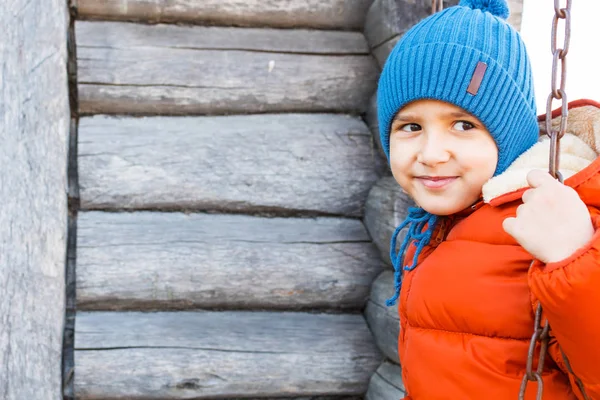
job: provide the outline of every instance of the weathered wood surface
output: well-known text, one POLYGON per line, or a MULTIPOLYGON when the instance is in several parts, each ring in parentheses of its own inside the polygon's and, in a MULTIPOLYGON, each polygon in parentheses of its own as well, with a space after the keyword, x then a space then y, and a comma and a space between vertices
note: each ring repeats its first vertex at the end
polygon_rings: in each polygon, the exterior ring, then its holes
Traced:
POLYGON ((399 363, 398 350, 398 336, 400 328, 399 323, 398 308, 397 304, 390 307, 386 306, 386 300, 390 298, 394 295, 394 273, 390 269, 381 273, 377 279, 373 282, 370 295, 365 312, 365 316, 378 347, 386 356, 389 359, 395 363, 399 363))
POLYGON ((130 213, 86 212, 78 215, 77 309, 174 309, 197 308, 280 309, 362 309, 369 294, 371 283, 381 270, 382 262, 363 225, 359 220, 335 218, 265 218, 236 215, 218 215, 144 212, 130 213))
POLYGON ((406 394, 404 385, 402 381, 401 371, 401 367, 386 360, 382 364, 371 378, 365 400, 396 400, 404 398, 405 394, 406 394))
POLYGON ((112 22, 91 22, 79 21, 75 24, 79 48, 126 49, 140 49, 150 45, 156 48, 188 50, 219 50, 276 52, 296 54, 362 55, 367 55, 371 51, 362 32, 304 30, 285 30, 257 28, 199 27, 158 24, 160 25, 148 25, 112 22))
POLYGON ((82 209, 149 209, 198 210, 285 213, 305 213, 362 216, 367 194, 384 169, 372 144, 369 130, 360 118, 343 115, 317 114, 269 114, 265 115, 206 117, 166 117, 120 118, 98 116, 81 119, 79 130, 79 172, 82 209))
POLYGON ((202 312, 142 313, 94 312, 90 313, 78 313, 76 321, 75 350, 75 391, 78 399, 128 399, 132 400, 153 399, 183 399, 253 397, 292 397, 328 395, 359 395, 366 392, 369 379, 383 359, 371 340, 371 335, 362 316, 345 314, 317 314, 282 312, 202 312))
POLYGON ((360 34, 356 32, 320 32, 262 29, 158 26, 113 22, 79 22, 77 26, 78 56, 79 108, 83 114, 107 113, 150 114, 206 114, 307 111, 363 112, 376 86, 378 68, 360 34))
POLYGON ((205 0, 199 1, 183 0, 78 0, 79 18, 100 19, 129 20, 151 22, 176 22, 225 25, 250 26, 267 26, 287 28, 305 27, 323 29, 361 29, 368 9, 373 0, 205 0))
POLYGON ((382 69, 389 55, 397 43, 400 39, 400 36, 396 36, 391 39, 386 41, 383 43, 372 49, 372 53, 382 69))
MULTIPOLYGON (((370 130, 373 137, 373 142, 374 142, 381 157, 383 163, 387 165, 387 160, 382 146, 380 137, 377 110, 377 92, 371 98, 364 118, 366 123, 370 130)), ((388 167, 386 172, 391 173, 388 167)))
MULTIPOLYGON (((389 257, 391 236, 398 225, 400 225, 406 216, 409 207, 414 206, 414 202, 402 190, 392 176, 388 176, 380 179, 372 188, 367 199, 365 210, 364 223, 374 242, 377 246, 383 259, 391 266, 391 261, 389 257)), ((405 229, 398 235, 397 244, 401 243, 404 237, 405 229)))
POLYGON ((0 15, 1 36, 0 45, 0 224, 2 231, 0 235, 0 397, 4 400, 21 400, 25 399, 62 400, 61 381, 62 346, 65 311, 65 274, 67 223, 67 145, 70 115, 68 98, 66 34, 68 23, 67 3, 63 0, 3 0, 0 15))

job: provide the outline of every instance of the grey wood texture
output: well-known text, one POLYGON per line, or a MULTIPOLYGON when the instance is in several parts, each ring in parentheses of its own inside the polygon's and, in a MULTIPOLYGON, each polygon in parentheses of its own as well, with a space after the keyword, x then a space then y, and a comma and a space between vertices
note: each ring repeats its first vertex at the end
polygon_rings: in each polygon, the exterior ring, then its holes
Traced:
POLYGON ((383 43, 372 49, 372 53, 382 69, 389 55, 401 37, 399 35, 392 38, 388 40, 383 43))
POLYGON ((362 216, 367 193, 385 168, 372 145, 370 131, 360 118, 343 115, 317 114, 265 114, 248 116, 119 118, 100 116, 81 119, 79 130, 79 172, 82 209, 154 209, 230 211, 284 213, 301 211, 307 213, 362 216))
POLYGON ((325 29, 361 29, 368 9, 373 0, 201 0, 78 0, 78 9, 80 18, 127 20, 134 20, 152 22, 176 22, 224 25, 253 26, 266 26, 290 28, 303 27, 325 29))
POLYGON ((370 295, 365 312, 365 316, 378 347, 383 354, 389 359, 397 364, 399 363, 398 350, 398 335, 400 330, 397 304, 393 306, 386 306, 386 300, 390 298, 394 295, 394 273, 390 269, 381 273, 377 279, 373 282, 370 295))
MULTIPOLYGON (((405 194, 392 176, 388 176, 381 179, 374 185, 369 194, 365 209, 364 223, 373 241, 377 246, 383 259, 391 266, 391 261, 389 256, 390 248, 390 241, 394 231, 404 220, 407 214, 408 207, 414 206, 414 203, 406 193, 405 194)), ((404 238, 405 229, 398 235, 397 242, 398 246, 404 238)))
POLYGON ((328 395, 359 395, 366 392, 369 379, 383 359, 371 340, 371 335, 361 315, 341 314, 318 314, 283 312, 184 312, 169 313, 107 312, 78 313, 76 323, 75 364, 77 368, 75 379, 75 391, 78 399, 127 399, 131 400, 154 399, 184 399, 254 397, 292 397, 328 395))
POLYGON ((117 50, 122 49, 139 49, 150 45, 155 48, 186 50, 217 50, 277 52, 295 54, 363 55, 368 54, 370 49, 362 32, 328 31, 293 29, 241 28, 169 25, 165 24, 149 25, 127 23, 78 21, 75 25, 79 49, 98 48, 117 50))
POLYGON ((266 29, 203 27, 189 26, 146 25, 116 22, 88 22, 77 23, 77 37, 79 104, 80 112, 87 114, 106 113, 129 114, 218 114, 270 112, 327 111, 361 113, 366 109, 369 97, 375 90, 378 72, 377 64, 370 54, 361 34, 356 32, 324 32, 266 29))
POLYGON ((371 98, 366 112, 364 118, 373 136, 373 140, 382 159, 382 163, 387 164, 387 159, 381 143, 377 111, 377 92, 371 98))
POLYGON ((365 400, 395 400, 404 398, 406 393, 402 380, 401 367, 386 360, 382 364, 371 378, 365 400))
POLYGON ((0 286, 1 290, 0 313, 0 398, 4 400, 21 400, 25 399, 54 400, 62 399, 61 384, 62 343, 65 314, 65 276, 67 221, 67 144, 70 114, 68 99, 66 35, 68 23, 68 14, 65 0, 3 0, 0 15, 1 37, 0 44, 0 217, 0 286))
POLYGON ((363 225, 359 220, 335 218, 266 218, 236 215, 219 215, 145 212, 124 213, 84 212, 78 216, 77 309, 81 310, 218 308, 257 309, 362 309, 369 295, 371 283, 382 269, 382 262, 363 225))

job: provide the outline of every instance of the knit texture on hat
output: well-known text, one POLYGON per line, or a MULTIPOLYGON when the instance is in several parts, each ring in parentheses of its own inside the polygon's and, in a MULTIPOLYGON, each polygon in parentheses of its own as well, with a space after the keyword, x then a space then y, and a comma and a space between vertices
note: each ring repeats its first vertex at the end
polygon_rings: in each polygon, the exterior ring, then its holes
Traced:
POLYGON ((377 97, 379 126, 382 146, 389 161, 389 137, 392 120, 398 111, 410 102, 421 99, 436 99, 456 105, 476 116, 486 127, 496 142, 499 151, 498 162, 494 176, 500 174, 520 155, 537 141, 538 131, 534 93, 530 62, 523 42, 519 34, 503 19, 509 15, 506 0, 462 0, 458 6, 448 8, 425 19, 408 31, 393 49, 384 66, 379 82, 377 97), (487 63, 487 69, 476 96, 466 92, 476 67, 479 62, 487 63))
MULTIPOLYGON (((379 82, 377 97, 380 138, 385 153, 389 161, 389 139, 392 120, 401 108, 413 101, 421 99, 435 99, 453 104, 476 116, 486 127, 498 146, 498 160, 494 175, 499 175, 520 155, 536 143, 538 136, 538 129, 531 66, 524 44, 520 36, 505 20, 510 13, 505 0, 461 0, 458 6, 448 8, 425 19, 408 31, 393 49, 384 66, 379 82), (488 65, 476 94, 466 92, 479 62, 488 65)), ((395 231, 390 244, 390 254, 395 271, 395 295, 386 302, 389 307, 397 301, 401 287, 402 271, 414 269, 421 251, 429 242, 436 225, 438 218, 422 209, 410 209, 406 219, 395 231), (412 241, 417 247, 411 264, 402 265, 403 254, 412 241), (398 233, 405 227, 409 227, 399 251, 395 252, 398 233)))

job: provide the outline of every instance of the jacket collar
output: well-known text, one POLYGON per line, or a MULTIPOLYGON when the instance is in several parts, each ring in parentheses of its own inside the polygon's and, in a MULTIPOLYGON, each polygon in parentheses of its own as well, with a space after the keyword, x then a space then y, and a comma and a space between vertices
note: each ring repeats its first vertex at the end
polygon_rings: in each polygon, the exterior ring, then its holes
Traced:
MULTIPOLYGON (((567 132, 561 140, 560 153, 560 170, 565 180, 565 184, 574 187, 574 183, 580 184, 583 176, 590 177, 598 175, 600 168, 600 162, 598 156, 600 152, 600 103, 589 100, 579 100, 569 104, 569 115, 567 123, 567 132)), ((546 134, 541 134, 539 142, 519 157, 501 174, 490 179, 482 188, 483 201, 493 206, 498 206, 521 198, 523 192, 529 188, 527 183, 526 176, 532 169, 548 169, 550 141, 546 134)), ((557 129, 560 122, 560 110, 555 110, 553 114, 552 126, 557 129)), ((538 117, 540 128, 543 128, 545 116, 538 117)))

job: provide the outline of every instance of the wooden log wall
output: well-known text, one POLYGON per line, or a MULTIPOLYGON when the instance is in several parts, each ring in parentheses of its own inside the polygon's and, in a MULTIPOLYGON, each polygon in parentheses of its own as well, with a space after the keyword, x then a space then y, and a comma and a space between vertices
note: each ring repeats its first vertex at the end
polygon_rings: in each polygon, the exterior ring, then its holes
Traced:
POLYGON ((75 397, 82 400, 97 399, 273 398, 356 399, 364 397, 371 377, 384 359, 362 314, 373 283, 384 266, 363 222, 367 195, 386 168, 373 143, 370 130, 361 117, 376 86, 378 67, 362 31, 370 0, 199 1, 175 0, 78 0, 76 23, 79 111, 78 158, 80 205, 77 236, 77 312, 75 332, 75 397))
MULTIPOLYGON (((401 189, 392 176, 381 178, 370 192, 367 202, 364 222, 382 257, 388 265, 387 269, 381 273, 373 283, 369 299, 364 314, 378 347, 387 358, 379 369, 384 368, 388 375, 381 375, 380 370, 371 378, 367 398, 371 400, 380 400, 389 399, 392 394, 398 398, 396 394, 404 388, 401 377, 398 354, 399 319, 397 305, 392 307, 385 306, 386 300, 394 294, 394 275, 389 256, 389 249, 391 237, 395 229, 405 218, 408 207, 414 205, 412 201, 401 189), (395 373, 390 373, 389 363, 397 365, 392 369, 395 373)), ((402 241, 405 231, 399 234, 398 240, 402 241)))
MULTIPOLYGON (((371 237, 378 248, 382 259, 391 267, 391 262, 389 254, 390 241, 395 229, 406 217, 408 208, 415 204, 400 187, 392 176, 388 176, 381 179, 374 185, 370 192, 367 200, 365 213, 364 222, 371 237)), ((403 241, 404 232, 401 232, 398 237, 399 242, 403 241)))
POLYGON ((79 0, 79 14, 81 19, 122 20, 148 22, 154 23, 167 22, 216 25, 255 26, 267 26, 285 28, 298 28, 344 30, 358 30, 362 29, 366 12, 372 0, 265 0, 205 0, 201 1, 175 0, 152 1, 144 0, 79 0))
MULTIPOLYGON (((378 347, 387 358, 371 378, 366 400, 380 400, 404 397, 405 391, 401 376, 401 368, 399 364, 397 341, 399 330, 399 318, 397 312, 397 306, 387 307, 384 302, 394 294, 394 275, 389 255, 391 237, 395 229, 406 217, 408 207, 414 206, 412 200, 401 189, 393 177, 389 176, 380 179, 371 189, 367 200, 364 218, 364 222, 371 237, 378 248, 381 256, 389 268, 381 273, 373 283, 370 296, 365 311, 365 315, 378 347)), ((386 0, 375 0, 369 9, 365 23, 364 32, 372 53, 382 68, 393 48, 405 32, 416 23, 431 14, 431 0, 408 1, 386 0)), ((373 93, 365 118, 377 147, 379 156, 385 163, 385 157, 380 143, 377 116, 377 96, 373 93)), ((511 15, 508 21, 518 30, 521 24, 522 0, 508 0, 511 15)), ((458 0, 443 1, 445 7, 457 4, 458 0)), ((405 232, 401 232, 398 238, 398 243, 403 240, 405 232)))
POLYGON ((386 306, 386 300, 393 296, 394 290, 394 280, 392 269, 382 272, 372 285, 370 297, 365 310, 365 315, 374 336, 377 345, 388 359, 394 363, 399 365, 397 342, 399 331, 398 305, 390 307, 386 306))
POLYGON ((85 118, 80 122, 79 163, 82 206, 87 209, 121 209, 205 210, 254 213, 259 212, 274 212, 328 214, 358 217, 362 215, 368 191, 384 170, 384 164, 373 149, 370 131, 362 120, 355 116, 331 114, 293 114, 287 113, 233 116, 117 118, 104 116, 85 118))
POLYGON ((320 111, 362 113, 366 107, 364 99, 370 96, 376 84, 377 69, 361 32, 329 32, 293 30, 158 25, 154 26, 117 22, 80 22, 77 26, 80 112, 84 114, 213 114, 320 111))
POLYGON ((382 270, 378 254, 360 220, 343 218, 267 218, 239 215, 162 213, 148 212, 124 213, 86 212, 79 219, 77 294, 79 307, 89 310, 133 310, 204 308, 269 309, 345 309, 354 310, 363 308, 374 277, 382 270))
POLYGON ((0 306, 0 397, 4 400, 21 400, 25 399, 56 400, 63 399, 61 371, 65 309, 65 276, 67 229, 67 154, 70 119, 68 88, 66 35, 68 23, 67 3, 63 0, 33 0, 25 3, 19 0, 4 0, 0 14, 2 37, 0 44, 0 136, 0 228, 0 286, 3 291, 0 306))
POLYGON ((384 361, 372 377, 370 382, 369 389, 364 400, 403 399, 406 393, 403 382, 397 378, 402 374, 399 365, 392 363, 388 361, 384 361))
POLYGON ((85 378, 92 377, 103 385, 89 383, 80 385, 79 395, 83 398, 155 399, 204 398, 216 398, 226 393, 229 398, 264 397, 277 397, 284 393, 292 397, 315 393, 341 396, 364 392, 365 369, 372 374, 373 352, 369 330, 360 315, 344 314, 339 315, 280 312, 208 312, 192 312, 166 313, 113 313, 109 312, 79 313, 78 318, 76 364, 78 373, 85 378))

